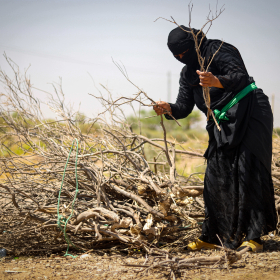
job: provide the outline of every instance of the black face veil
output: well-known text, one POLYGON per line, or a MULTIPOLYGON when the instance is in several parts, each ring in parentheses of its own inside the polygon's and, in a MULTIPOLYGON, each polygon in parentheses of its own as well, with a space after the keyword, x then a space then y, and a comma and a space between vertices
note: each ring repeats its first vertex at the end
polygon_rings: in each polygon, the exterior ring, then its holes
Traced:
MULTIPOLYGON (((192 34, 188 32, 184 31, 185 30, 190 31, 190 28, 189 28, 182 25, 181 26, 174 29, 170 32, 168 38, 168 42, 167 44, 171 52, 172 52, 176 59, 185 64, 189 66, 196 67, 198 64, 198 60, 195 48, 195 43, 192 34), (175 56, 184 53, 183 57, 182 58, 178 57, 175 56)), ((192 29, 196 35, 199 31, 200 30, 193 29, 192 29)), ((198 41, 200 41, 202 36, 198 36, 198 41)))

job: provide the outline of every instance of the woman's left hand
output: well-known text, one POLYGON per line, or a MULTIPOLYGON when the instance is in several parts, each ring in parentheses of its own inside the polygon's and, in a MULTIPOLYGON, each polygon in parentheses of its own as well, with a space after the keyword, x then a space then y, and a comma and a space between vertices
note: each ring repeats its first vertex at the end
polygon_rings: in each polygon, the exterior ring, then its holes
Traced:
POLYGON ((200 81, 200 85, 204 87, 212 87, 223 88, 222 84, 220 83, 219 79, 210 72, 202 72, 198 70, 195 72, 199 75, 200 81))

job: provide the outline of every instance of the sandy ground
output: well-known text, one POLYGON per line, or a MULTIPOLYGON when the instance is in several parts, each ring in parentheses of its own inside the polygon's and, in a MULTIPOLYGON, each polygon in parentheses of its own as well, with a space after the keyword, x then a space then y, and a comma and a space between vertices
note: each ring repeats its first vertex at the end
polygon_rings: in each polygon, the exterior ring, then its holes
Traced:
MULTIPOLYGON (((108 255, 101 252, 100 253, 90 254, 85 258, 79 256, 74 259, 71 257, 64 257, 61 255, 53 255, 49 257, 20 257, 17 259, 11 256, 0 259, 0 279, 15 279, 19 280, 26 279, 104 279, 115 279, 168 279, 168 271, 156 270, 151 271, 149 275, 142 275, 138 272, 143 268, 137 268, 125 266, 125 263, 132 264, 143 264, 146 258, 140 254, 131 256, 117 255, 108 255)), ((228 269, 205 268, 189 270, 183 270, 181 275, 176 275, 176 279, 201 279, 206 280, 215 279, 258 279, 262 280, 271 279, 280 279, 280 237, 267 237, 264 246, 264 253, 246 253, 241 260, 235 263, 228 269)), ((178 256, 182 257, 207 256, 221 254, 221 251, 213 251, 190 252, 186 251, 178 256)))

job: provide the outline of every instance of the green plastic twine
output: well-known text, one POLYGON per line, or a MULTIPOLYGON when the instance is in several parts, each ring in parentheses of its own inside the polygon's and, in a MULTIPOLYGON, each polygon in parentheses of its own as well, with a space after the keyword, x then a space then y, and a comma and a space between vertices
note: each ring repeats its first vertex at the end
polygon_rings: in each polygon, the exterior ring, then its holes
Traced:
POLYGON ((58 216, 57 223, 58 226, 63 233, 66 241, 68 245, 67 248, 66 252, 64 256, 70 256, 74 258, 77 257, 70 254, 68 254, 68 249, 69 251, 70 243, 73 247, 77 248, 71 241, 66 232, 68 222, 71 218, 73 214, 75 201, 77 197, 78 191, 78 180, 77 171, 78 151, 78 140, 75 138, 72 143, 72 145, 66 162, 64 170, 60 189, 58 198, 57 213, 58 216), (75 168, 76 188, 75 195, 72 204, 72 210, 70 215, 67 219, 61 215, 60 216, 59 210, 60 200, 62 188, 64 181, 66 170, 75 142, 76 142, 76 153, 75 168), (64 228, 62 228, 62 224, 64 224, 64 228))

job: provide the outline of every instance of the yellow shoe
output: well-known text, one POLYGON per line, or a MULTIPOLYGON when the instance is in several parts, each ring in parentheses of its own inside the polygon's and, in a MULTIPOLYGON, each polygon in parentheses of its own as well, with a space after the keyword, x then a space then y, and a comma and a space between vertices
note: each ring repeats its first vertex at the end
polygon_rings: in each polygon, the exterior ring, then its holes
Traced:
POLYGON ((246 247, 249 247, 249 251, 254 252, 262 252, 263 250, 263 245, 256 242, 252 240, 248 240, 250 241, 244 241, 241 245, 237 250, 238 251, 240 251, 246 247))
POLYGON ((216 245, 215 244, 211 244, 200 240, 200 239, 195 240, 197 241, 192 242, 187 245, 187 249, 194 251, 200 250, 203 249, 215 249, 216 247, 216 245))

